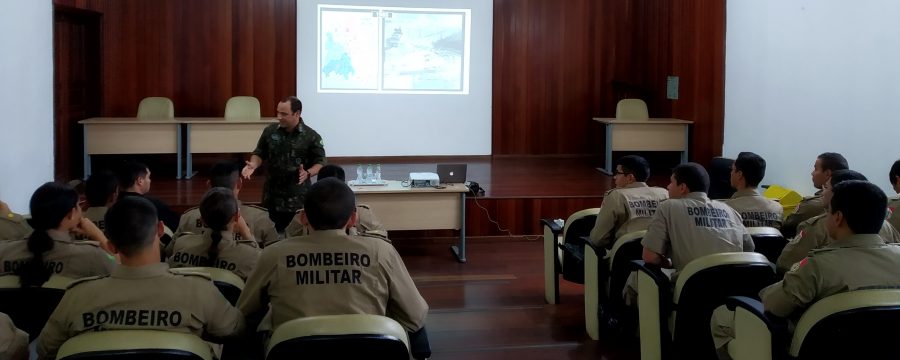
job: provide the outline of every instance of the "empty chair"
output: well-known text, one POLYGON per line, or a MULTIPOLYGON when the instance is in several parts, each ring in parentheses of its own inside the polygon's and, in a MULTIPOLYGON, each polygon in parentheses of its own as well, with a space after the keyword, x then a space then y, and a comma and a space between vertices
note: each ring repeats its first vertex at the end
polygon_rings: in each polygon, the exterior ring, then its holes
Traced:
POLYGON ((2 275, 0 279, 0 312, 8 314, 18 328, 29 334, 32 340, 36 338, 44 326, 64 294, 66 289, 73 279, 66 277, 54 275, 40 287, 21 288, 18 275, 2 275))
POLYGON ((106 331, 87 332, 71 338, 61 346, 57 355, 57 359, 64 360, 109 360, 113 359, 134 360, 156 359, 167 360, 212 360, 213 356, 209 345, 197 336, 185 333, 153 330, 110 330, 106 331))
POLYGON ((712 159, 708 172, 710 180, 710 186, 708 192, 708 197, 711 199, 730 199, 735 192, 735 189, 731 185, 731 168, 734 162, 733 159, 721 157, 716 157, 712 159))
POLYGON ((585 299, 585 319, 586 329, 591 339, 598 340, 601 324, 616 325, 624 314, 627 308, 624 303, 621 294, 628 276, 631 271, 631 260, 640 260, 643 249, 641 242, 646 233, 646 229, 626 234, 615 240, 612 248, 608 251, 604 248, 595 247, 590 241, 585 240, 586 244, 590 246, 591 251, 585 251, 584 271, 585 299))
POLYGON ((710 320, 713 310, 724 303, 729 296, 756 296, 762 288, 775 282, 775 268, 762 254, 750 252, 736 253, 723 253, 708 255, 692 261, 679 273, 673 290, 668 279, 658 267, 647 265, 641 260, 632 263, 638 271, 638 304, 641 351, 641 359, 717 359, 710 329, 710 320))
POLYGON ((647 105, 642 99, 622 99, 617 103, 616 110, 616 119, 639 120, 649 120, 649 115, 647 105))
POLYGON ((735 337, 728 345, 728 351, 734 360, 752 359, 756 360, 786 358, 785 354, 794 359, 837 359, 841 358, 874 359, 900 358, 900 347, 895 346, 896 336, 892 330, 900 320, 900 289, 870 289, 851 291, 830 296, 816 302, 804 312, 791 335, 786 335, 781 319, 774 318, 763 311, 763 305, 757 300, 743 297, 729 298, 726 305, 735 311, 734 327, 735 337))
POLYGON ((184 267, 182 268, 175 268, 169 269, 175 273, 201 273, 208 274, 211 278, 215 285, 225 298, 233 305, 235 305, 243 289, 245 284, 243 280, 233 272, 229 270, 211 267, 184 267))
POLYGON ((225 108, 225 113, 224 117, 227 119, 260 119, 261 117, 260 104, 257 98, 250 96, 234 96, 227 101, 225 108))
POLYGON ((564 280, 580 284, 584 283, 584 250, 585 242, 581 237, 588 236, 595 223, 599 208, 589 208, 573 213, 565 222, 564 226, 557 225, 552 219, 541 219, 544 229, 544 260, 545 300, 550 304, 559 304, 559 274, 562 273, 564 280))
POLYGON ((278 360, 283 359, 298 359, 298 354, 302 354, 302 358, 315 359, 362 359, 366 358, 379 359, 409 359, 409 345, 406 331, 399 323, 385 316, 361 314, 348 314, 306 317, 285 322, 274 331, 268 344, 266 359, 278 360))
POLYGON ((784 238, 779 230, 771 227, 749 227, 747 229, 753 240, 755 247, 755 252, 762 254, 772 263, 776 263, 783 249, 787 243, 787 239, 784 238))
POLYGON ((138 119, 169 119, 174 118, 174 107, 173 103, 169 98, 163 97, 145 97, 139 104, 137 115, 138 119))

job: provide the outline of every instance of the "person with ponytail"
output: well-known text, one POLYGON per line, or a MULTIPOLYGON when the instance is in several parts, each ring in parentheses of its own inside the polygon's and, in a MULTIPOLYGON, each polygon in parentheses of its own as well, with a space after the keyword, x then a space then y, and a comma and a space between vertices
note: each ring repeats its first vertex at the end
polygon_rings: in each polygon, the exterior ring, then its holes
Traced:
POLYGON ((104 234, 93 222, 83 217, 79 204, 79 196, 75 190, 65 185, 53 182, 49 182, 36 189, 30 200, 30 210, 32 218, 28 221, 34 230, 28 239, 0 242, 0 272, 19 275, 22 287, 39 287, 53 275, 60 275, 73 278, 77 278, 110 274, 115 266, 114 258, 104 249, 108 242, 104 234), (74 241, 70 233, 81 234, 94 241, 74 241))
POLYGON ((166 253, 171 255, 167 261, 171 267, 212 267, 230 270, 243 279, 247 278, 257 262, 260 250, 251 230, 240 213, 237 201, 232 190, 221 187, 211 188, 204 196, 200 205, 201 221, 210 229, 202 234, 194 234, 186 233, 179 236, 167 246, 166 253), (239 234, 242 240, 235 240, 235 233, 239 234))

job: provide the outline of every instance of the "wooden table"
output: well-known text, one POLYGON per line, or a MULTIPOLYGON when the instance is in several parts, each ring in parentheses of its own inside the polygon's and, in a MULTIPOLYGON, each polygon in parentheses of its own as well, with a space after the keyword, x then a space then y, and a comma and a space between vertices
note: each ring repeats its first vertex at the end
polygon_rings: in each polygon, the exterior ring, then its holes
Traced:
POLYGON ((255 148, 264 128, 272 123, 279 122, 274 118, 250 119, 233 119, 202 117, 192 117, 190 118, 176 118, 177 121, 185 125, 186 157, 186 165, 185 178, 190 179, 197 173, 193 171, 192 162, 192 154, 199 153, 251 153, 255 148))
POLYGON ((681 163, 688 162, 689 138, 689 129, 692 121, 664 118, 651 118, 647 120, 631 120, 611 118, 592 118, 605 125, 605 164, 601 171, 609 175, 613 175, 612 160, 612 151, 676 151, 681 153, 681 163))
POLYGON ((411 188, 396 180, 387 180, 385 185, 360 186, 349 183, 357 198, 358 203, 369 205, 386 230, 422 230, 445 229, 460 229, 460 240, 458 245, 452 245, 451 249, 459 262, 466 262, 465 251, 465 199, 468 188, 462 184, 442 184, 442 188, 429 187, 425 188, 411 188))
POLYGON ((83 170, 85 179, 90 175, 91 170, 90 155, 107 154, 169 154, 173 153, 177 155, 177 164, 176 179, 181 177, 181 123, 173 119, 150 119, 124 118, 91 118, 77 122, 84 126, 84 166, 83 170))

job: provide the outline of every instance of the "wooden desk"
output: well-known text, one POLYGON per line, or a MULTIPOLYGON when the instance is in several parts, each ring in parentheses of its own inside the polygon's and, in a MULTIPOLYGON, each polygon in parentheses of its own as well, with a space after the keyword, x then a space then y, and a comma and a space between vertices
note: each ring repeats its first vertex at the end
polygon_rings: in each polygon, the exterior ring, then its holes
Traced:
POLYGON ((604 168, 600 170, 608 175, 613 175, 612 160, 612 151, 676 151, 681 153, 681 163, 688 162, 689 138, 689 127, 693 122, 679 119, 657 118, 652 118, 648 120, 630 120, 611 118, 592 118, 605 125, 605 161, 604 168))
POLYGON ((192 154, 199 153, 251 153, 255 148, 264 128, 272 123, 279 122, 274 118, 250 119, 232 119, 205 117, 195 117, 189 118, 185 117, 175 119, 185 125, 186 157, 186 167, 185 178, 189 179, 195 175, 192 165, 192 154))
POLYGON ((176 178, 180 179, 181 167, 181 124, 173 119, 152 119, 122 118, 90 118, 77 122, 84 126, 84 148, 83 152, 84 160, 84 178, 89 177, 91 170, 90 155, 105 154, 168 154, 173 153, 177 155, 177 165, 176 178))
POLYGON ((381 186, 357 186, 350 184, 357 197, 357 203, 368 204, 387 230, 421 230, 444 229, 459 229, 460 233, 459 245, 454 245, 450 248, 456 256, 459 262, 466 262, 465 251, 465 198, 468 188, 462 184, 445 184, 443 189, 429 188, 413 188, 401 186, 401 181, 393 180, 387 180, 387 185, 381 186))

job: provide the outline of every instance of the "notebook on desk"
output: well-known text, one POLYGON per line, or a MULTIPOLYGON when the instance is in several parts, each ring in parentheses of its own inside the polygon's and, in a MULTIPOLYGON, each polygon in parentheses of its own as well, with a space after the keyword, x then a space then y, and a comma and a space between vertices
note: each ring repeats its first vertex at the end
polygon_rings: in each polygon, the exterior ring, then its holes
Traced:
POLYGON ((453 183, 464 183, 466 179, 467 164, 438 164, 436 171, 439 177, 439 181, 446 184, 453 183))

